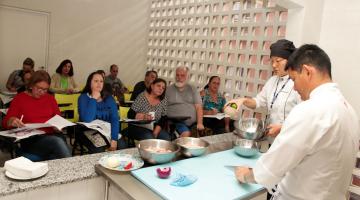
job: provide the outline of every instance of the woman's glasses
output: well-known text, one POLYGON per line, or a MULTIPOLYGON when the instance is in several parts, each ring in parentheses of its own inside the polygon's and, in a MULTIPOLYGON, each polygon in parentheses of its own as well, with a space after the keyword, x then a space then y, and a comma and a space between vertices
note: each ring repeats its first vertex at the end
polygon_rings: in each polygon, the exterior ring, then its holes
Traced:
POLYGON ((47 87, 48 88, 43 88, 36 85, 34 85, 33 89, 34 89, 39 92, 46 93, 47 92, 49 88, 47 87))

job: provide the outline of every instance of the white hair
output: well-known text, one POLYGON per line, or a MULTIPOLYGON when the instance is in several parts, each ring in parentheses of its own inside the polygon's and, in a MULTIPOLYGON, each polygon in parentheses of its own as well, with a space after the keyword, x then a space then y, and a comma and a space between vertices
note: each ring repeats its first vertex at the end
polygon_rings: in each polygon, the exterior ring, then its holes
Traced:
POLYGON ((189 68, 185 66, 178 66, 176 69, 176 71, 180 70, 184 70, 188 73, 189 72, 189 68))

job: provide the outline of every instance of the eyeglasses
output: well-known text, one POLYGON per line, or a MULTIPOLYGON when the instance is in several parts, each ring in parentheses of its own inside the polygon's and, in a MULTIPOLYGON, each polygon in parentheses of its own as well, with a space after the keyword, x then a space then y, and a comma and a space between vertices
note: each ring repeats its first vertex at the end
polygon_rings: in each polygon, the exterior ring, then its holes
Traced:
POLYGON ((33 88, 37 90, 39 92, 47 93, 45 92, 47 92, 49 88, 42 88, 38 86, 37 87, 35 84, 33 88))

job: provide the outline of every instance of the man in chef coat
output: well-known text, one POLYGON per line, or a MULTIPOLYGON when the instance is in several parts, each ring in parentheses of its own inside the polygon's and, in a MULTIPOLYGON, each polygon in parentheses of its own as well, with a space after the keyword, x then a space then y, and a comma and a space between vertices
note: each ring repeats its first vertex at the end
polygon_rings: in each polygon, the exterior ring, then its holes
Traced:
POLYGON ((260 157, 253 169, 246 167, 237 167, 235 173, 238 180, 243 183, 259 183, 269 190, 274 189, 273 199, 281 200, 296 199, 337 200, 344 200, 351 178, 359 145, 359 129, 358 118, 355 112, 340 91, 337 84, 332 82, 331 73, 331 63, 329 57, 322 49, 315 45, 305 44, 295 51, 289 58, 287 69, 291 78, 294 82, 294 88, 300 95, 303 102, 294 107, 285 121, 280 133, 267 153, 260 157))

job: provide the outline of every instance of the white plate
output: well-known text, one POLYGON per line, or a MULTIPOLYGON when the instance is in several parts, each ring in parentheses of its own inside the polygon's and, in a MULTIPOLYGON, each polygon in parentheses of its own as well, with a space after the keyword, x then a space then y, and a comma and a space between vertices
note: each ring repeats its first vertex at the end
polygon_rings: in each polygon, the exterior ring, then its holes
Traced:
POLYGON ((139 157, 128 154, 119 153, 117 154, 109 154, 104 156, 98 161, 100 165, 108 169, 118 171, 131 171, 140 168, 144 165, 144 161, 139 157), (116 159, 120 162, 120 165, 114 168, 108 166, 107 161, 109 157, 112 157, 116 159), (132 168, 128 169, 125 169, 123 168, 131 162, 132 164, 132 168))
POLYGON ((47 169, 46 171, 43 172, 45 173, 38 175, 40 176, 30 178, 26 178, 17 176, 8 171, 5 171, 5 175, 9 178, 16 180, 29 180, 39 178, 45 175, 48 171, 47 169))

